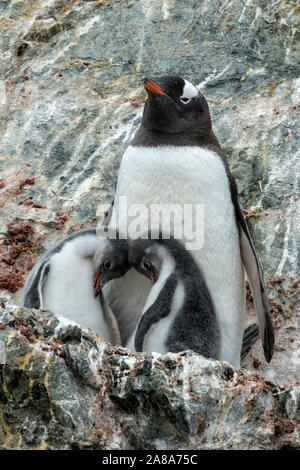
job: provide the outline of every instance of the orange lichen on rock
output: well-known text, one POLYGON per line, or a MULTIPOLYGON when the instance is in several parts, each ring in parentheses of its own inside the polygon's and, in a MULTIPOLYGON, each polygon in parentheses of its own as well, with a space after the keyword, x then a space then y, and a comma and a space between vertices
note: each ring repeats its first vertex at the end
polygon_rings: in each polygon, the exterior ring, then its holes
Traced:
POLYGON ((2 238, 0 261, 1 270, 0 273, 0 289, 5 289, 13 293, 20 289, 24 284, 26 275, 34 265, 34 257, 32 251, 33 246, 35 253, 40 247, 43 236, 36 236, 31 224, 17 221, 12 221, 7 226, 7 230, 5 234, 2 238))
POLYGON ((35 183, 35 178, 26 178, 26 179, 20 182, 19 187, 16 191, 17 193, 18 194, 22 192, 25 186, 30 185, 34 185, 35 183))
POLYGON ((4 272, 1 272, 0 277, 0 289, 4 289, 9 291, 13 293, 17 292, 19 289, 23 287, 25 279, 24 278, 24 274, 23 270, 17 268, 17 269, 13 270, 15 271, 6 269, 4 272))
POLYGON ((56 224, 56 230, 61 230, 68 220, 70 212, 72 212, 72 209, 67 210, 62 212, 61 211, 57 211, 55 215, 59 218, 58 222, 56 224))
POLYGON ((34 201, 30 199, 26 200, 24 200, 19 202, 18 205, 22 205, 26 206, 30 208, 41 209, 46 209, 46 206, 43 206, 39 204, 34 203, 34 201))
POLYGON ((115 100, 110 100, 104 103, 104 106, 118 104, 120 104, 128 102, 134 107, 137 107, 142 104, 146 101, 146 97, 144 96, 139 96, 135 97, 127 97, 119 98, 115 100))

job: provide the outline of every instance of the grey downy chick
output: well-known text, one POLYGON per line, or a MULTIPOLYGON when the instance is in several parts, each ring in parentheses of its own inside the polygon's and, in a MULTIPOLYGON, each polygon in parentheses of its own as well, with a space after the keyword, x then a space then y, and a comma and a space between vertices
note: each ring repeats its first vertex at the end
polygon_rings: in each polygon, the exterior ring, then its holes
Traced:
MULTIPOLYGON (((98 236, 96 229, 89 229, 77 231, 59 242, 40 259, 29 274, 22 292, 21 304, 27 308, 46 309, 51 311, 57 315, 61 315, 77 323, 84 328, 89 328, 105 338, 114 344, 118 336, 106 320, 106 311, 107 307, 104 300, 95 298, 93 287, 94 274, 99 271, 99 252, 104 253, 111 250, 110 240, 106 237, 98 236)), ((109 315, 113 316, 111 310, 109 315)))

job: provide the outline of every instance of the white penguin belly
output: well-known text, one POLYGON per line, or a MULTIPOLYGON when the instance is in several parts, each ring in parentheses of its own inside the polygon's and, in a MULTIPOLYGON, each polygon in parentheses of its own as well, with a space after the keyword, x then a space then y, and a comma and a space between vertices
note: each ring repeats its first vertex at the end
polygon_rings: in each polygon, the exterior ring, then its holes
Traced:
MULTIPOLYGON (((240 253, 239 238, 229 186, 229 182, 221 158, 214 152, 197 147, 170 147, 146 148, 129 146, 123 156, 119 172, 112 223, 121 227, 127 214, 118 207, 121 196, 125 196, 129 209, 132 204, 144 204, 148 209, 148 214, 138 220, 142 231, 147 231, 150 227, 150 209, 152 204, 179 204, 182 212, 184 204, 202 204, 204 209, 204 243, 201 249, 194 250, 193 254, 198 262, 212 296, 221 331, 221 346, 220 359, 230 362, 236 366, 240 366, 240 354, 245 318, 245 282, 242 262, 240 253)), ((128 315, 125 297, 123 312, 128 315)), ((183 234, 183 242, 189 241, 183 234)), ((119 311, 118 316, 123 314, 119 311)))
POLYGON ((62 257, 60 253, 56 253, 51 260, 51 267, 44 286, 42 290, 43 308, 47 309, 74 321, 84 328, 89 328, 96 332, 110 341, 111 340, 108 328, 104 320, 102 310, 98 298, 94 298, 93 285, 93 267, 90 259, 77 257, 73 253, 69 260, 66 256, 62 257))

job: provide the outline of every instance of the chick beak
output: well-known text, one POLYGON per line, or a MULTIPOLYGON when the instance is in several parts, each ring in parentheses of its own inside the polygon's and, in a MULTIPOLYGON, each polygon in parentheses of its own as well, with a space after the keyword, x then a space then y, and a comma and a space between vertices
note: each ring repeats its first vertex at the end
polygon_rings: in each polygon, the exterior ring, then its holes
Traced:
POLYGON ((99 294, 100 289, 101 287, 101 283, 102 269, 100 268, 98 272, 94 278, 94 294, 96 298, 99 294))
POLYGON ((149 79, 146 77, 142 77, 142 81, 146 90, 151 92, 151 93, 160 95, 167 96, 167 95, 160 86, 153 81, 154 80, 149 79))
POLYGON ((154 284, 156 283, 158 279, 158 275, 155 270, 155 269, 152 270, 152 274, 153 284, 154 284))

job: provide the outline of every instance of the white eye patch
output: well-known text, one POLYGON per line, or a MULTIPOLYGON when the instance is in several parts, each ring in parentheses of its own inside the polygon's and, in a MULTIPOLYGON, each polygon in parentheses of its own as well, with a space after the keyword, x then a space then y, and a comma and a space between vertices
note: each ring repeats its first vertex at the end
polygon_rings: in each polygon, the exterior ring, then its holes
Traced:
POLYGON ((198 89, 188 81, 186 80, 184 80, 185 84, 183 89, 183 93, 180 97, 180 100, 184 103, 188 103, 190 100, 198 95, 198 89))

